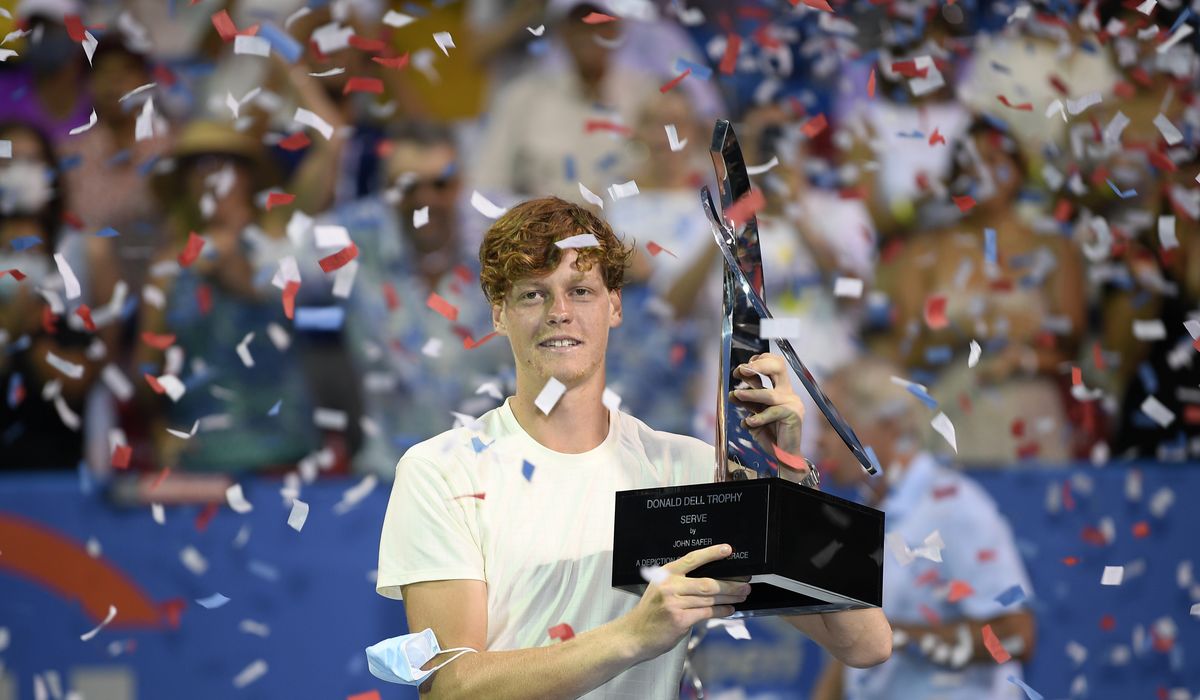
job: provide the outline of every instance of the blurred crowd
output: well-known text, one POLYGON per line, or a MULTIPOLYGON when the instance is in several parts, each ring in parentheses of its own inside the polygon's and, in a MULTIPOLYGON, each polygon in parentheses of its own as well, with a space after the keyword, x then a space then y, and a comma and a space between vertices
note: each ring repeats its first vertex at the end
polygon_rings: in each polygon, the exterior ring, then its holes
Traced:
MULTIPOLYGON (((624 291, 624 324, 614 331, 606 379, 614 401, 655 428, 714 438, 722 264, 697 191, 714 176, 708 147, 714 119, 732 120, 756 188, 767 302, 776 317, 794 320, 796 352, 819 379, 875 356, 903 372, 885 381, 904 387, 927 414, 911 438, 976 468, 1136 459, 1183 461, 1200 456, 1200 367, 1195 361, 1200 325, 1200 111, 1195 16, 1184 1, 1086 2, 849 1, 471 0, 420 2, 264 0, 0 1, 0 463, 7 469, 162 470, 320 474, 355 472, 389 477, 405 448, 494 408, 515 388, 511 353, 478 286, 478 245, 492 218, 523 198, 553 195, 593 207, 637 250, 624 291)), ((811 409, 811 454, 820 459, 819 412, 811 409)))

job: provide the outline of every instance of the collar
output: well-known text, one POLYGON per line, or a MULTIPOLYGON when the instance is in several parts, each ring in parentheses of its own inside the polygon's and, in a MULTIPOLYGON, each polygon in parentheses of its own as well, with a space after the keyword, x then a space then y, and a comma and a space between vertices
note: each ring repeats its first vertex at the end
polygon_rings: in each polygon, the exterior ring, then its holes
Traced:
POLYGON ((930 453, 922 451, 913 457, 897 481, 889 487, 888 492, 882 504, 882 509, 890 518, 901 518, 913 510, 921 500, 930 490, 939 468, 937 462, 930 453))

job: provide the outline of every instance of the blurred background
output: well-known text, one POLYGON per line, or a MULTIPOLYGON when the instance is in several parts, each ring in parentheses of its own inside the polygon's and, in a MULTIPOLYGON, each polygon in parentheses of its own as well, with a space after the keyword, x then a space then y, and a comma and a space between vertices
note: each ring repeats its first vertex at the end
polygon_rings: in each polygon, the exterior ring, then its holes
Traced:
POLYGON ((624 409, 656 428, 714 439, 721 263, 697 191, 714 178, 708 150, 714 119, 733 121, 756 188, 767 301, 802 358, 879 456, 885 476, 866 482, 813 407, 805 424, 807 448, 832 490, 889 512, 887 614, 910 642, 868 679, 827 664, 820 649, 777 620, 748 620, 743 634, 711 629, 694 657, 710 698, 1200 698, 1200 586, 1192 573, 1200 516, 1186 502, 1200 492, 1200 108, 1195 1, 1102 2, 582 0, 0 0, 0 698, 415 698, 368 675, 363 648, 406 631, 402 605, 373 593, 379 530, 395 463, 409 446, 491 410, 515 389, 510 346, 494 334, 478 280, 478 246, 489 223, 514 202, 550 193, 596 209, 637 252, 624 293, 625 323, 614 331, 606 381, 624 409))

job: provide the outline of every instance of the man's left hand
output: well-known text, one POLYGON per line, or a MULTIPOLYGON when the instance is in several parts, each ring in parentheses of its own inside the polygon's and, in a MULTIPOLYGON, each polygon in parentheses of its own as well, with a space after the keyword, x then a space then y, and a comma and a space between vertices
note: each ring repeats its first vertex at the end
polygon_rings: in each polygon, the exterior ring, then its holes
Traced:
POLYGON ((752 413, 743 423, 763 449, 777 460, 779 465, 779 476, 800 483, 807 475, 809 468, 801 452, 801 429, 805 412, 805 408, 799 395, 793 391, 786 361, 779 355, 767 353, 753 356, 750 361, 736 368, 734 375, 741 378, 753 388, 736 389, 730 392, 730 401, 752 413), (767 376, 773 388, 766 388, 759 374, 767 376))

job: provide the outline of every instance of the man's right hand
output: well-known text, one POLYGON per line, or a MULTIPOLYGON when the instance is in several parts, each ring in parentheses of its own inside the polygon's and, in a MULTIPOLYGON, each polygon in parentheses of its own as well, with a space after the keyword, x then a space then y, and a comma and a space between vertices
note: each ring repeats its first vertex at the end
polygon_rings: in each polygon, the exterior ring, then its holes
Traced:
POLYGON ((674 647, 694 624, 713 618, 727 617, 735 612, 734 604, 745 600, 751 588, 748 583, 707 578, 689 578, 686 574, 705 564, 723 559, 732 554, 732 548, 727 545, 716 545, 693 551, 661 568, 666 577, 649 584, 637 606, 619 620, 636 645, 639 658, 652 659, 674 647))

